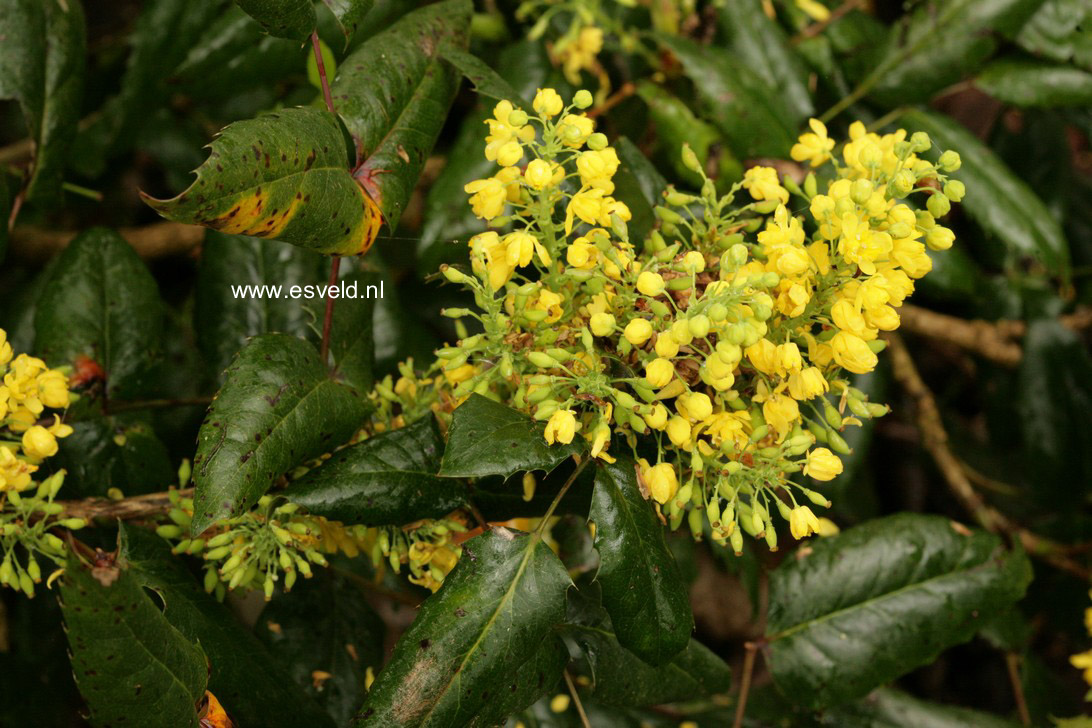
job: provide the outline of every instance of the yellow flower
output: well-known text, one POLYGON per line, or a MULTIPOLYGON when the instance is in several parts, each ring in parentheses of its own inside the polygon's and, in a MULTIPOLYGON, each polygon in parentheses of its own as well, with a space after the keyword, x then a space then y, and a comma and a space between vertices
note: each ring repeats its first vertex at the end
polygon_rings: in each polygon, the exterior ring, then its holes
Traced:
POLYGON ((818 120, 813 118, 808 120, 812 132, 801 135, 797 144, 792 147, 790 154, 793 160, 800 162, 806 161, 813 167, 817 167, 830 158, 830 153, 834 146, 834 141, 827 136, 827 130, 824 124, 818 120))
POLYGON ((547 311, 548 315, 544 322, 548 324, 556 321, 561 318, 563 311, 561 304, 562 300, 561 295, 546 289, 540 289, 538 296, 533 307, 534 309, 547 311))
POLYGON ((808 506, 797 506, 790 511, 790 530, 793 537, 799 540, 804 538, 814 533, 818 533, 821 528, 819 521, 808 506))
POLYGON ((649 271, 644 271, 637 277, 636 287, 639 292, 650 297, 656 297, 662 294, 665 288, 665 282, 663 278, 660 274, 649 271))
POLYGON ((470 203, 475 216, 488 221, 502 214, 507 196, 507 191, 500 180, 493 178, 474 180, 466 185, 463 190, 471 195, 470 203))
POLYGON ((566 234, 571 233, 574 220, 574 215, 584 222, 590 224, 597 224, 603 218, 606 211, 603 190, 594 188, 584 190, 573 195, 567 208, 565 226, 566 234))
POLYGON ((513 140, 507 142, 498 149, 496 159, 497 163, 504 167, 510 167, 517 164, 522 158, 524 154, 523 148, 518 141, 513 140))
POLYGON ((502 238, 506 251, 506 261, 509 267, 522 267, 529 264, 533 255, 536 240, 532 235, 524 231, 511 233, 502 238))
POLYGON ((661 388, 667 385, 671 381, 674 376, 674 365, 668 359, 658 358, 649 363, 646 367, 645 379, 648 384, 655 388, 661 388))
POLYGON ((791 374, 788 380, 788 391, 793 398, 799 401, 804 401, 819 396, 828 391, 829 385, 818 367, 811 366, 791 374))
POLYGON ((656 430, 660 430, 664 429, 668 420, 669 413, 665 406, 661 402, 654 405, 649 413, 642 416, 646 424, 651 428, 656 430))
POLYGON ((846 331, 840 331, 831 339, 830 344, 834 361, 840 366, 854 373, 863 374, 872 371, 878 363, 877 357, 862 338, 846 331))
POLYGON ((660 463, 645 470, 642 474, 643 479, 653 499, 661 504, 665 504, 674 496, 678 489, 677 477, 674 467, 667 463, 660 463))
POLYGON ((691 434, 691 426, 689 422, 682 417, 676 416, 670 419, 666 426, 666 431, 671 442, 676 446, 683 447, 689 442, 691 434))
POLYGON ((691 392, 679 396, 676 400, 676 410, 684 417, 695 422, 700 422, 705 420, 711 416, 712 412, 712 403, 708 395, 701 392, 691 392))
POLYGON ((614 315, 604 312, 593 314, 589 321, 589 326, 592 332, 596 336, 603 337, 608 336, 613 333, 616 321, 614 315))
POLYGON ((810 449, 806 456, 806 463, 803 469, 803 473, 819 481, 830 481, 843 471, 842 461, 828 449, 824 447, 810 449))
POLYGON ((763 415, 768 425, 777 433, 779 442, 791 430, 800 417, 799 408, 796 400, 791 397, 776 392, 770 394, 763 404, 763 415))
POLYGON ((615 151, 611 147, 600 151, 585 151, 578 156, 576 164, 582 185, 603 190, 607 194, 611 194, 614 190, 614 185, 611 179, 619 167, 619 160, 615 151))
POLYGON ((472 264, 476 273, 481 277, 486 278, 493 290, 501 290, 510 278, 514 270, 514 266, 508 263, 508 248, 495 231, 488 231, 475 236, 469 241, 472 257, 472 264))
POLYGON ((664 332, 658 335, 654 345, 654 349, 658 356, 667 359, 672 359, 678 354, 680 346, 678 342, 670 332, 664 332))
POLYGON ((583 114, 567 114, 558 122, 557 132, 565 145, 571 148, 578 148, 584 144, 594 131, 594 121, 590 118, 583 114))
POLYGON ((6 366, 11 360, 13 356, 13 350, 11 345, 7 340, 7 334, 5 330, 0 329, 0 367, 6 366))
POLYGON ((57 453, 59 448, 54 434, 41 425, 34 425, 23 434, 22 441, 23 452, 28 458, 39 461, 51 457, 57 453))
POLYGON ((776 374, 778 369, 777 354, 777 349, 775 345, 767 339, 763 338, 745 349, 744 352, 752 366, 758 371, 765 374, 772 375, 776 374))
POLYGON ((574 410, 569 409, 555 411, 548 420, 544 434, 546 442, 550 445, 557 443, 568 444, 572 442, 577 428, 574 410))
POLYGON ((785 374, 791 372, 799 371, 803 365, 803 360, 798 347, 794 342, 787 342, 776 347, 777 366, 780 374, 785 374))
POLYGON ((567 249, 566 254, 566 260, 572 267, 583 269, 590 269, 594 268, 598 260, 598 250, 594 244, 588 241, 587 237, 579 237, 573 241, 567 249))
POLYGON ((544 189, 552 183, 554 172, 550 165, 547 161, 540 159, 535 159, 529 162, 524 172, 524 176, 529 186, 535 190, 540 190, 544 189))
POLYGON ((63 373, 57 370, 50 370, 37 376, 37 382, 39 397, 43 404, 47 407, 58 409, 63 409, 69 405, 70 399, 67 379, 63 373))
POLYGON ((550 117, 555 116, 561 112, 564 107, 564 103, 557 91, 551 88, 539 89, 534 97, 532 105, 535 112, 550 117))
POLYGON ((635 318, 628 323, 623 332, 625 338, 632 346, 639 347, 646 343, 651 337, 653 333, 653 328, 651 324, 648 320, 641 318, 635 318))
POLYGON ((756 200, 777 200, 784 204, 789 201, 789 193, 780 184, 776 169, 769 167, 758 166, 748 169, 745 173, 742 185, 751 195, 756 200))

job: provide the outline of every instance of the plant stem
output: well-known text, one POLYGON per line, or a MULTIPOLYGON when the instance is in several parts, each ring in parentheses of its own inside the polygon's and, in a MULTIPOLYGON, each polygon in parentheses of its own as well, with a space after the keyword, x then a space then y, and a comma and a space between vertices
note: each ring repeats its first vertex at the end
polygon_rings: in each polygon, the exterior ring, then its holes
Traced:
POLYGON ((110 414, 115 414, 119 412, 149 409, 160 409, 189 406, 207 406, 213 401, 213 397, 203 397, 145 400, 141 401, 115 402, 111 403, 110 414))
POLYGON ((737 707, 733 724, 733 728, 742 728, 748 696, 751 684, 755 661, 758 648, 758 643, 754 642, 747 642, 745 645, 746 652, 745 656, 740 690, 737 707))
MULTIPOLYGON (((340 256, 333 256, 328 291, 325 304, 320 355, 322 361, 325 366, 328 362, 330 336, 335 300, 330 294, 330 290, 337 284, 340 265, 340 256)), ((336 115, 324 62, 322 56, 319 37, 316 30, 311 33, 311 43, 321 85, 325 104, 329 112, 336 115)))
POLYGON ((592 459, 590 457, 583 460, 576 468, 563 485, 548 508, 535 532, 537 536, 541 536, 549 520, 562 499, 569 489, 592 459))
POLYGON ((587 716, 568 669, 564 669, 563 673, 565 681, 584 728, 592 728, 587 716))
POLYGON ((1022 724, 1029 726, 1032 724, 1019 672, 1019 667, 1020 657, 1016 653, 1008 652, 1005 656, 1008 672, 1012 686, 1017 709, 1022 724))

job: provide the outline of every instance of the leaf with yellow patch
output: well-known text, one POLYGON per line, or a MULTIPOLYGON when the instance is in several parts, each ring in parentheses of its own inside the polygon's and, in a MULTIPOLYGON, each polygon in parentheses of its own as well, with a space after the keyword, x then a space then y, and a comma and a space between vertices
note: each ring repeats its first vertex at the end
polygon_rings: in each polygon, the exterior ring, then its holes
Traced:
POLYGON ((308 108, 290 108, 231 124, 212 143, 209 158, 196 172, 197 180, 185 191, 173 199, 161 200, 141 194, 149 205, 167 219, 204 226, 225 232, 274 239, 326 254, 356 255, 365 253, 374 241, 382 220, 379 209, 348 171, 355 157, 354 145, 337 117, 326 111, 308 108))

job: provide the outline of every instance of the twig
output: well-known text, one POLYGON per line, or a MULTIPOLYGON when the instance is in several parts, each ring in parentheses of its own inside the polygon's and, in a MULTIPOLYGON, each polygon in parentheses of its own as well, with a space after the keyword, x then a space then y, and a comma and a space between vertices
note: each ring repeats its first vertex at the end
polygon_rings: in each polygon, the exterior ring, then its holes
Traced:
POLYGON ((636 86, 631 82, 626 82, 613 94, 609 97, 600 105, 588 111, 586 114, 589 118, 595 118, 604 114, 631 96, 636 92, 636 86))
POLYGON ((746 705, 751 684, 756 656, 759 646, 757 642, 748 641, 744 644, 746 651, 744 662, 740 691, 734 720, 733 724, 733 728, 742 728, 743 722, 745 715, 746 705))
MULTIPOLYGON (((160 222, 138 227, 124 227, 117 230, 143 259, 152 259, 187 253, 204 240, 205 228, 173 222, 160 222)), ((56 230, 27 226, 18 226, 12 231, 11 250, 15 257, 32 262, 42 262, 63 250, 77 235, 77 231, 56 230)))
POLYGON ((591 728, 591 725, 576 689, 568 669, 564 669, 563 673, 565 681, 584 728, 591 728))
POLYGON ((327 75, 321 51, 320 40, 316 29, 311 35, 311 43, 326 106, 331 113, 336 113, 332 99, 327 75))
MULTIPOLYGON (((332 261, 328 290, 325 305, 320 352, 320 357, 324 365, 328 362, 329 347, 335 299, 331 294, 333 287, 337 285, 340 265, 340 256, 334 255, 332 261)), ((316 29, 311 35, 311 43, 326 107, 329 112, 336 115, 336 110, 333 102, 326 70, 322 56, 320 40, 316 29)))
POLYGON ((831 12, 829 16, 824 20, 816 22, 807 26, 791 39, 791 44, 796 45, 805 40, 820 34, 829 26, 840 19, 845 15, 863 4, 863 0, 847 0, 831 12))
POLYGON ((1005 656, 1006 663, 1017 709, 1022 725, 1031 726, 1031 720, 1019 672, 1019 664, 1020 658, 1016 653, 1008 652, 1005 656))
POLYGON ((110 405, 110 414, 115 414, 119 412, 191 406, 207 406, 213 401, 213 397, 209 396, 199 397, 167 399, 161 399, 121 402, 113 401, 110 405))
POLYGON ((332 565, 334 572, 348 579, 359 586, 364 590, 415 608, 419 606, 422 601, 412 595, 393 590, 350 571, 332 565))
MULTIPOLYGON (((113 500, 102 498, 90 498, 74 501, 58 501, 63 508, 65 517, 79 517, 90 523, 98 519, 118 520, 140 520, 156 517, 168 511, 172 506, 168 492, 159 492, 113 500)), ((179 490, 178 494, 183 497, 192 497, 193 488, 179 490)))
POLYGON ((1010 339, 1011 327, 980 320, 968 320, 932 311, 912 305, 905 305, 900 308, 901 325, 907 331, 952 343, 1005 366, 1017 366, 1022 358, 1022 348, 1010 339))
POLYGON ((997 533, 1006 533, 1019 540, 1030 554, 1087 582, 1092 581, 1092 572, 1067 557, 1065 546, 1016 525, 1003 514, 987 504, 974 489, 961 463, 950 448, 947 435, 936 401, 917 370, 903 341, 897 334, 889 333, 884 336, 889 344, 890 357, 895 378, 914 401, 917 409, 917 423, 922 435, 922 444, 932 457, 949 488, 962 505, 984 529, 997 533))

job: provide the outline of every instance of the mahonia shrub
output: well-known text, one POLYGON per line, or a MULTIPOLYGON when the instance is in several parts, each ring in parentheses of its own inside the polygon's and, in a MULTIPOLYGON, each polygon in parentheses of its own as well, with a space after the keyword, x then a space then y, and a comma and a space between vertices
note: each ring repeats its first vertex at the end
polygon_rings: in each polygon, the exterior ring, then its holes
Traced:
POLYGON ((0 725, 186 728, 553 726, 1082 726, 1092 680, 1088 486, 1092 481, 1092 315, 1089 132, 1092 11, 1072 0, 923 0, 903 5, 815 0, 219 0, 91 7, 78 0, 0 1, 0 473, 0 725))

